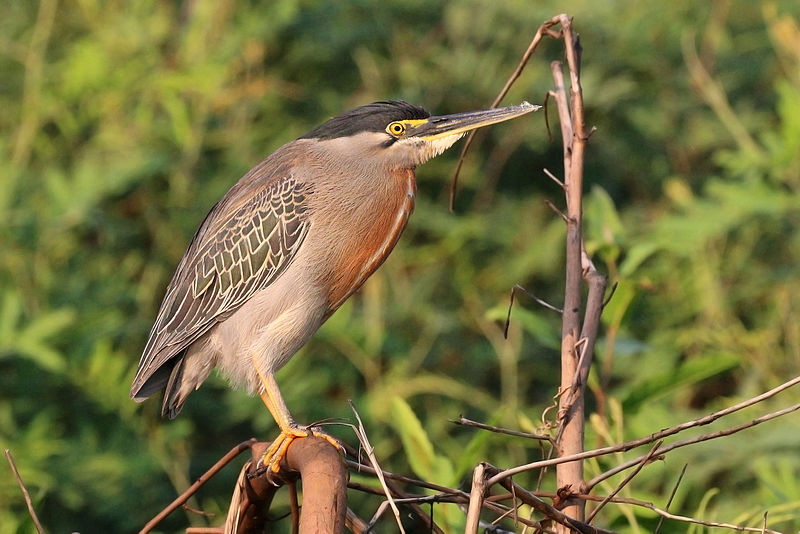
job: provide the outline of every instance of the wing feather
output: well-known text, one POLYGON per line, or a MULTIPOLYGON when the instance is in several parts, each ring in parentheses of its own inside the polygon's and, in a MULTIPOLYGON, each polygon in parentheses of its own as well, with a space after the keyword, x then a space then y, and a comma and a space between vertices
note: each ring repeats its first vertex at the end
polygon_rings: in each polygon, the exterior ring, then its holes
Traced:
POLYGON ((268 286, 285 271, 301 247, 309 228, 304 201, 310 189, 290 175, 275 181, 230 213, 226 213, 226 198, 235 193, 234 189, 212 209, 198 231, 171 281, 141 358, 131 392, 134 398, 141 399, 153 393, 152 384, 144 387, 150 378, 159 378, 164 372, 157 372, 214 326, 232 314, 257 292, 268 286))

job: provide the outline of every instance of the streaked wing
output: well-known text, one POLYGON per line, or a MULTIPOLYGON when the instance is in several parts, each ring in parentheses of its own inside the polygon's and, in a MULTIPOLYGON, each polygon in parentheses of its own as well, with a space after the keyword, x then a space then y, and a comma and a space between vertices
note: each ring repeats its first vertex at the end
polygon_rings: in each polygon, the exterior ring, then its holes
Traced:
MULTIPOLYGON (((309 229, 304 200, 309 190, 289 176, 275 181, 227 215, 223 213, 230 204, 231 193, 213 208, 199 229, 171 281, 140 361, 138 371, 131 390, 134 396, 162 365, 185 349, 216 324, 232 314, 257 292, 272 283, 291 264, 309 229)), ((152 393, 149 386, 142 394, 146 396, 152 393)))

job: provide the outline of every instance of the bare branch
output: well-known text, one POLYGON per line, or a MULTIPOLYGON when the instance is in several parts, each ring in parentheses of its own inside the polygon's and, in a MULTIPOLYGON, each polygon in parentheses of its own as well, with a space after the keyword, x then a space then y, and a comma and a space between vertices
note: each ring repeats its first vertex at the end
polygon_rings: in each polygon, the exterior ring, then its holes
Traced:
MULTIPOLYGON (((596 277, 590 278, 590 290, 596 291, 602 285, 598 305, 587 309, 589 319, 584 326, 587 335, 581 334, 581 283, 584 276, 583 262, 582 207, 585 134, 582 91, 580 80, 580 60, 581 50, 578 37, 573 32, 571 19, 563 14, 558 17, 561 29, 570 76, 569 97, 564 79, 561 61, 550 62, 555 87, 552 94, 556 102, 562 134, 565 196, 566 200, 566 223, 565 278, 561 338, 561 377, 558 415, 559 427, 556 438, 560 456, 571 456, 584 450, 584 391, 592 356, 605 282, 591 284, 596 277), (577 342, 585 338, 588 343, 583 348, 583 359, 578 353, 577 342)), ((557 464, 557 482, 559 488, 579 488, 583 481, 583 464, 579 461, 557 464)), ((583 519, 584 503, 567 498, 567 503, 562 509, 568 516, 583 519)), ((558 532, 567 532, 562 527, 558 532)))
POLYGON ((139 534, 145 534, 149 532, 173 511, 180 507, 206 483, 212 477, 241 453, 250 449, 257 442, 254 437, 248 440, 240 443, 234 447, 208 470, 193 484, 171 503, 154 517, 140 530, 139 534))
POLYGON ((474 421, 466 418, 461 415, 458 420, 450 420, 452 423, 464 426, 468 426, 482 429, 497 433, 537 440, 547 441, 554 445, 553 438, 545 434, 537 434, 508 429, 474 421))
MULTIPOLYGON (((704 520, 671 513, 654 505, 653 503, 630 498, 623 498, 615 497, 610 501, 615 503, 632 505, 648 509, 665 519, 717 528, 722 528, 742 532, 754 532, 772 534, 781 534, 780 532, 769 529, 757 527, 749 527, 722 522, 717 522, 704 520)), ((580 495, 577 497, 587 500, 601 500, 603 497, 584 495, 580 495)))
MULTIPOLYGON (((562 512, 525 489, 510 479, 504 478, 500 482, 508 491, 512 491, 516 497, 550 519, 577 532, 584 534, 612 534, 608 531, 574 519, 566 515, 562 512)), ((492 466, 488 466, 487 469, 490 473, 495 473, 499 470, 492 466)), ((489 480, 489 484, 497 475, 493 474, 489 480)))
POLYGON ((368 531, 368 527, 367 523, 358 516, 348 507, 346 514, 346 527, 354 534, 364 534, 368 531))
POLYGON ((553 202, 546 198, 545 204, 565 222, 569 224, 570 220, 567 214, 566 214, 554 205, 553 202))
POLYGON ((562 190, 566 189, 565 188, 565 184, 552 173, 547 169, 543 169, 544 174, 551 178, 555 183, 559 185, 562 190))
POLYGON ((30 516, 38 533, 39 534, 43 534, 45 531, 41 524, 33 506, 31 497, 20 475, 11 453, 9 449, 4 449, 4 453, 9 464, 15 479, 22 493, 30 516))
MULTIPOLYGON (((724 409, 710 414, 701 418, 689 421, 663 430, 641 438, 620 444, 586 451, 568 456, 529 463, 511 468, 492 476, 488 483, 490 486, 505 478, 518 473, 549 466, 557 465, 561 463, 602 456, 612 453, 627 451, 659 440, 691 428, 710 424, 720 418, 768 399, 785 390, 800 383, 800 375, 766 392, 724 409)), ((781 411, 787 413, 796 409, 797 405, 781 411)), ((635 460, 628 467, 636 464, 639 460, 635 460)))
POLYGON ((256 443, 251 447, 252 458, 243 466, 235 487, 225 523, 225 534, 262 531, 266 525, 267 517, 264 511, 268 509, 280 485, 290 485, 299 478, 303 481, 303 506, 297 519, 295 509, 291 513, 293 520, 293 531, 332 534, 340 534, 344 532, 346 508, 346 486, 347 472, 339 450, 327 440, 319 436, 311 435, 292 442, 280 464, 280 471, 275 473, 261 469, 259 464, 269 444, 264 442, 256 443))
MULTIPOLYGON (((669 498, 665 507, 665 510, 668 511, 677 492, 679 486, 685 474, 688 464, 687 462, 683 467, 679 476, 673 488, 669 498)), ((659 534, 663 521, 664 517, 662 516, 659 521, 654 531, 654 534, 659 534)))
MULTIPOLYGON (((675 442, 656 451, 656 455, 660 456, 678 448, 734 434, 762 423, 791 413, 800 409, 800 402, 783 409, 763 415, 748 422, 715 432, 676 442, 675 442)), ((588 491, 602 481, 637 464, 642 458, 641 456, 633 460, 624 463, 608 471, 597 476, 585 484, 586 491, 588 491)))
POLYGON ((664 441, 658 441, 642 459, 639 463, 636 469, 627 476, 592 512, 587 519, 587 523, 591 523, 591 522, 605 505, 615 497, 639 472, 646 465, 654 458, 657 450, 664 441))
MULTIPOLYGON (((561 34, 552 31, 551 28, 561 22, 558 16, 550 19, 541 24, 515 70, 510 76, 490 107, 492 108, 497 107, 502 100, 506 95, 515 81, 518 79, 530 58, 545 35, 557 38, 561 34)), ((473 141, 476 132, 472 131, 464 144, 458 159, 454 173, 451 181, 449 209, 453 212, 459 174, 465 157, 473 141)))
POLYGON ((480 521, 480 514, 483 504, 484 496, 487 488, 485 473, 486 464, 480 462, 473 470, 472 484, 466 521, 465 534, 476 534, 478 530, 480 521))

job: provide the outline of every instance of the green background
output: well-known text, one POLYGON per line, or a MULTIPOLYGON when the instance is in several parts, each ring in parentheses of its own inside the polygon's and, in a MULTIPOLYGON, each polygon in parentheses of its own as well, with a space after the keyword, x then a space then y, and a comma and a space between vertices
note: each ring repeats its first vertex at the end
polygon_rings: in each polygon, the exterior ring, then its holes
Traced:
MULTIPOLYGON (((331 116, 374 99, 406 99, 439 114, 483 108, 492 101, 542 21, 562 11, 572 15, 583 42, 583 76, 587 123, 597 127, 586 154, 585 238, 597 265, 619 287, 605 312, 591 383, 587 448, 641 436, 743 400, 799 374, 800 358, 800 11, 796 1, 512 1, 364 0, 184 1, 12 0, 0 5, 0 443, 12 450, 44 524, 53 532, 134 532, 226 451, 247 437, 272 438, 276 428, 261 403, 212 376, 175 421, 160 420, 158 399, 138 405, 128 399, 130 382, 166 285, 192 234, 211 205, 259 159, 331 116)), ((563 205, 562 194, 541 169, 561 175, 561 149, 555 110, 548 110, 554 139, 549 139, 543 112, 487 129, 465 164, 454 214, 447 210, 448 184, 459 147, 419 168, 417 210, 391 258, 277 376, 289 407, 302 423, 330 418, 354 422, 346 399, 354 399, 383 467, 451 486, 467 487, 471 468, 482 459, 504 468, 538 459, 538 443, 456 427, 447 421, 460 415, 526 431, 542 431, 540 420, 557 389, 559 317, 521 296, 515 305, 508 340, 502 334, 510 287, 518 283, 558 306, 563 288, 563 224, 544 203, 563 205)), ((787 532, 800 529, 800 416, 794 414, 737 435, 677 451, 643 470, 622 494, 664 505, 683 465, 690 465, 670 510, 681 514, 760 526, 768 509, 770 527, 787 532)), ((215 517, 179 512, 162 525, 165 532, 222 521, 238 464, 215 479, 190 503, 215 517)), ((562 43, 546 39, 504 103, 541 102, 552 83, 548 62, 563 57, 562 43)), ((33 530, 10 470, 0 466, 0 534, 33 530)), ((625 532, 652 532, 657 521, 651 511, 609 504, 598 519, 600 525, 625 532)), ((716 430, 799 401, 800 391, 791 391, 709 428, 716 430)), ((436 518, 455 532, 464 523, 453 505, 436 505, 436 518)), ((369 519, 380 501, 351 491, 351 507, 369 519)), ((643 450, 586 463, 591 476, 643 450)), ((330 432, 356 446, 351 430, 335 425, 330 432)), ((666 521, 661 532, 687 532, 687 525, 666 521)), ((619 476, 596 490, 604 496, 621 480, 619 476)), ((522 476, 515 481, 534 488, 535 475, 522 476)), ((284 491, 274 510, 288 510, 284 491)))

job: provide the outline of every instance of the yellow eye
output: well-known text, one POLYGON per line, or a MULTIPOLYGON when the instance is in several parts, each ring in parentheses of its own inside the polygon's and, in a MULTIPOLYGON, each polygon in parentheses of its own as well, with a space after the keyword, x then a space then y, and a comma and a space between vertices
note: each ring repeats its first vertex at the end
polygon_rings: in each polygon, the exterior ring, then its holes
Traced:
POLYGON ((404 124, 400 122, 391 122, 387 127, 386 131, 392 135, 396 136, 400 136, 404 133, 406 128, 404 124))

